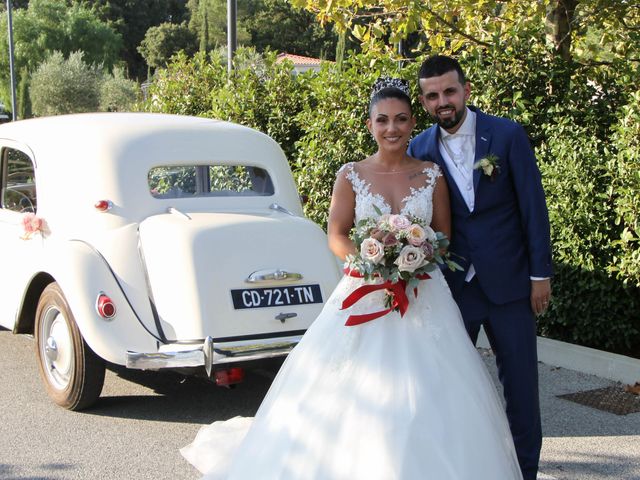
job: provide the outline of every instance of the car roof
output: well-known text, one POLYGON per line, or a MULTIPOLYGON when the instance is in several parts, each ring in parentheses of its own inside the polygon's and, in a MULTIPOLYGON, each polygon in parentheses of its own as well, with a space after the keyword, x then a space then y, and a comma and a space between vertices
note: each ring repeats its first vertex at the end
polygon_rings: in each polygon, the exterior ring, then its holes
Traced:
MULTIPOLYGON (((30 119, 0 125, 0 145, 18 147, 30 154, 37 168, 39 205, 43 198, 48 205, 70 203, 79 198, 108 198, 119 204, 126 205, 134 216, 148 213, 150 206, 162 203, 150 196, 148 184, 148 174, 151 168, 160 166, 206 164, 251 165, 268 171, 276 189, 276 195, 269 200, 290 205, 299 203, 289 165, 279 145, 268 136, 256 130, 229 122, 197 117, 148 113, 87 113, 30 119)), ((245 203, 256 203, 258 199, 246 199, 245 203)))
MULTIPOLYGON (((0 126, 0 139, 27 145, 38 168, 52 161, 57 167, 70 166, 79 163, 86 167, 88 156, 108 158, 111 164, 130 164, 133 157, 137 163, 146 158, 149 164, 161 165, 166 160, 191 163, 195 162, 220 161, 238 162, 251 158, 255 166, 260 166, 260 158, 255 158, 258 151, 262 157, 283 157, 281 149, 274 140, 259 131, 229 122, 205 118, 166 114, 148 113, 87 113, 37 118, 7 123, 0 126)), ((273 160, 266 158, 267 162, 273 166, 273 160)))
POLYGON ((206 118, 179 115, 152 113, 103 113, 85 113, 44 117, 21 120, 0 125, 0 138, 17 140, 29 145, 36 146, 51 143, 59 143, 62 139, 73 138, 84 138, 88 137, 105 143, 120 138, 128 138, 162 132, 168 129, 213 130, 237 130, 252 131, 248 128, 228 122, 206 118))

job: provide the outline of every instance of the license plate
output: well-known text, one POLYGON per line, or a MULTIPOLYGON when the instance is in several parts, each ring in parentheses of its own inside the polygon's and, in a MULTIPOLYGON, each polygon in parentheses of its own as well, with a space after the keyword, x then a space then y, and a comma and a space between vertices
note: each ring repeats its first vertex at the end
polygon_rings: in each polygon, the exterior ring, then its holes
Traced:
POLYGON ((243 289, 235 289, 231 290, 234 309, 259 308, 322 303, 322 298, 319 284, 306 285, 295 286, 243 289))

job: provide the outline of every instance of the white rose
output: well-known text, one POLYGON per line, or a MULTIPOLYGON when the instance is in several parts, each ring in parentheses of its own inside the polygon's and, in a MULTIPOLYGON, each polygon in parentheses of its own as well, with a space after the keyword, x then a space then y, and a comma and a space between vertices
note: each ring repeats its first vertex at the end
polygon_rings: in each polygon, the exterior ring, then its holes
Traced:
POLYGON ((393 228, 391 229, 395 231, 405 230, 411 226, 411 222, 403 215, 391 215, 388 220, 389 225, 393 228))
POLYGON ((413 224, 406 230, 407 234, 407 239, 410 244, 414 246, 420 246, 427 238, 425 230, 419 224, 413 224))
POLYGON ((375 264, 380 263, 384 256, 384 245, 376 239, 372 238, 366 238, 362 243, 360 249, 360 255, 365 261, 369 261, 375 264))
POLYGON ((398 266, 398 270, 401 271, 413 272, 424 265, 425 261, 425 255, 422 249, 411 245, 406 245, 401 251, 394 263, 398 266))
POLYGON ((388 222, 389 218, 392 215, 384 213, 380 216, 378 220, 378 225, 380 225, 388 222))
POLYGON ((494 168, 494 167, 488 159, 485 158, 480 161, 480 165, 485 175, 491 176, 493 172, 494 168))
POLYGON ((424 227, 425 235, 426 239, 431 243, 435 243, 439 240, 435 232, 431 227, 427 226, 424 227))

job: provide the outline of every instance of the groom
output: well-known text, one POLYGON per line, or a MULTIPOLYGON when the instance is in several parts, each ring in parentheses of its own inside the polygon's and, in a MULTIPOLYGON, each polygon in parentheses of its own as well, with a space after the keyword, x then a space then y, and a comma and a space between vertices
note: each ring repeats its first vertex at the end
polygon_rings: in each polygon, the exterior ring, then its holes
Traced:
POLYGON ((503 384, 507 414, 524 480, 536 479, 542 438, 539 406, 535 316, 544 312, 550 300, 550 278, 552 274, 549 221, 540 174, 525 131, 515 122, 486 114, 475 108, 466 106, 471 88, 458 62, 452 58, 438 55, 428 58, 422 65, 419 73, 420 101, 423 107, 437 123, 411 140, 408 152, 411 156, 439 164, 449 184, 452 218, 452 234, 450 251, 463 258, 455 258, 464 270, 445 272, 453 295, 460 308, 468 334, 474 343, 483 324, 495 356, 500 380, 503 384))

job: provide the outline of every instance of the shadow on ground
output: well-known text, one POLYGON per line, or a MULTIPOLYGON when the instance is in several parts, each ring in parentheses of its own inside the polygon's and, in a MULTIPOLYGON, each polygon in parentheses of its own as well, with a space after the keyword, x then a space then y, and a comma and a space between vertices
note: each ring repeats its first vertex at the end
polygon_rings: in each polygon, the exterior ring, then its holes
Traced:
POLYGON ((84 414, 165 422, 182 422, 207 424, 217 420, 224 420, 239 415, 255 414, 277 371, 277 366, 272 366, 265 370, 250 370, 246 372, 245 381, 231 388, 220 387, 205 378, 182 375, 178 373, 129 370, 123 367, 110 365, 108 372, 112 372, 121 379, 151 389, 153 394, 102 395, 94 406, 83 412, 84 414))

